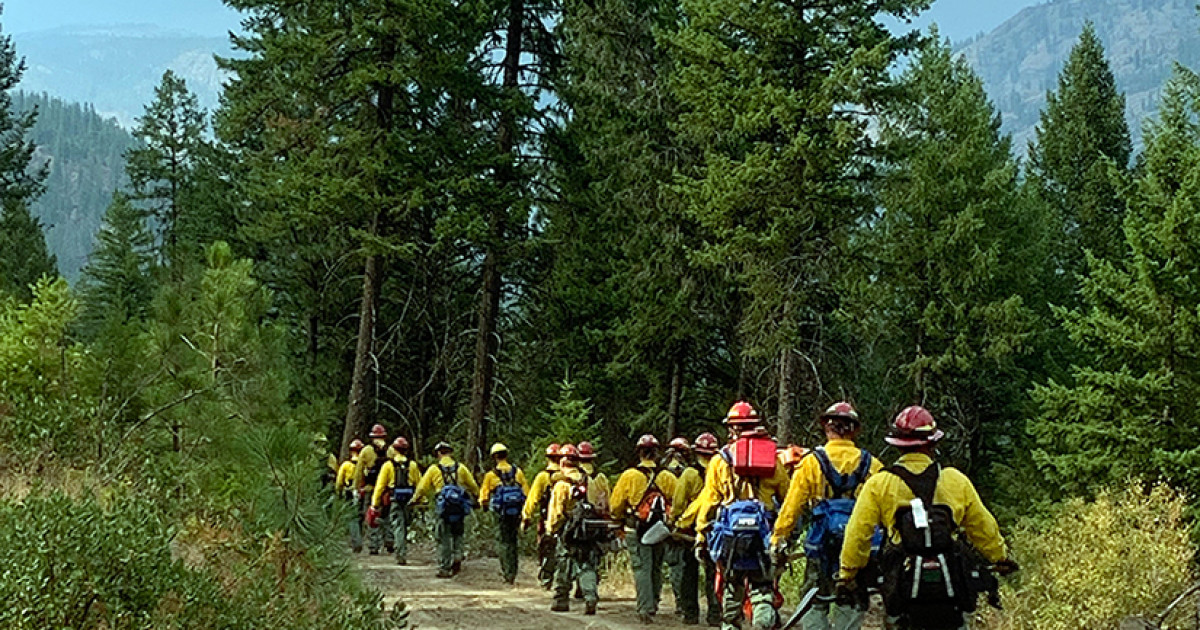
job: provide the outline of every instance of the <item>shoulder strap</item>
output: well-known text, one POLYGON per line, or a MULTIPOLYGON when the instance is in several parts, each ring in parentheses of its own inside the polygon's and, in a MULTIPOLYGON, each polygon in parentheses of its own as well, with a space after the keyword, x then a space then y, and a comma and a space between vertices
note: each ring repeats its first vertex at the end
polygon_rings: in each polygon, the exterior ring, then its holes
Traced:
POLYGON ((657 489, 660 494, 663 493, 661 489, 657 487, 656 480, 658 475, 659 469, 655 468, 646 468, 638 466, 636 469, 642 472, 647 476, 647 484, 638 502, 639 505, 646 497, 650 492, 652 487, 657 489))
POLYGON ((733 458, 730 445, 726 445, 720 449, 719 453, 721 457, 728 465, 733 466, 733 458))
POLYGON ((860 449, 860 462, 858 467, 853 474, 855 488, 862 484, 870 474, 870 470, 873 462, 873 456, 866 449, 860 449))
POLYGON ((812 450, 812 454, 818 461, 822 474, 830 488, 831 498, 841 498, 854 488, 850 487, 851 480, 839 472, 833 464, 824 448, 819 447, 812 450))
POLYGON ((456 463, 449 466, 438 465, 443 479, 443 485, 458 485, 458 464, 456 463))
POLYGON ((894 465, 887 470, 899 477, 917 498, 921 499, 927 508, 933 506, 933 499, 941 469, 940 464, 935 462, 920 474, 915 474, 899 464, 894 465))

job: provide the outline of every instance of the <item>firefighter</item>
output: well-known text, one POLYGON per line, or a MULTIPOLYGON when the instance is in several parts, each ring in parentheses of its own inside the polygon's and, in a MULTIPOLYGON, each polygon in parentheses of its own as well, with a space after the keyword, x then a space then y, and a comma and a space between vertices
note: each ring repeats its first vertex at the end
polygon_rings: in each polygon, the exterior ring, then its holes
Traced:
MULTIPOLYGON (((369 434, 370 443, 363 449, 355 470, 355 482, 360 494, 360 518, 365 518, 383 466, 387 462, 386 453, 388 446, 386 429, 380 424, 375 424, 369 434)), ((378 555, 385 544, 386 532, 389 525, 384 515, 380 514, 368 524, 368 539, 367 544, 370 555, 378 555)))
POLYGON ((350 458, 341 464, 338 470, 334 486, 336 494, 347 502, 352 507, 353 513, 349 523, 349 529, 351 549, 355 553, 360 553, 363 547, 362 524, 362 519, 358 517, 359 494, 354 483, 355 470, 364 446, 362 440, 356 439, 349 444, 350 458))
POLYGON ((397 437, 388 450, 389 456, 380 473, 378 482, 373 493, 372 504, 373 508, 383 514, 384 521, 390 525, 390 535, 397 564, 407 565, 408 525, 411 520, 410 503, 421 477, 419 465, 408 457, 409 443, 405 437, 397 437))
POLYGON ((465 519, 476 504, 479 488, 469 469, 454 460, 452 445, 441 441, 434 447, 438 462, 428 468, 418 484, 413 502, 422 503, 435 500, 437 515, 435 530, 439 545, 438 552, 438 578, 449 578, 460 573, 464 559, 463 538, 465 531, 465 519))
POLYGON ((548 504, 553 485, 559 475, 561 458, 558 444, 550 444, 545 450, 546 467, 536 475, 531 485, 522 514, 522 528, 526 529, 537 519, 537 549, 539 565, 538 575, 541 586, 548 590, 552 589, 557 557, 557 545, 553 537, 545 528, 548 504))
POLYGON ((484 506, 490 506, 491 511, 496 514, 498 529, 497 548, 502 577, 506 583, 513 584, 518 573, 519 537, 523 506, 529 493, 529 487, 523 471, 508 462, 508 448, 499 442, 491 447, 490 453, 495 463, 494 468, 485 474, 480 491, 480 503, 484 506))
POLYGON ((597 505, 608 504, 607 489, 583 472, 580 449, 570 444, 562 446, 561 476, 554 486, 548 508, 547 529, 558 542, 558 558, 554 590, 554 599, 551 610, 557 612, 569 611, 569 594, 573 583, 582 591, 586 615, 596 615, 598 596, 598 566, 603 554, 602 547, 612 539, 612 530, 597 505))
MULTIPOLYGON (((881 568, 885 575, 893 572, 887 557, 898 558, 900 566, 906 566, 904 549, 921 541, 903 541, 897 522, 907 514, 908 523, 920 522, 924 529, 926 541, 939 539, 939 528, 948 536, 958 536, 967 541, 1002 576, 1017 570, 1017 564, 1011 560, 995 519, 983 504, 972 482, 958 470, 938 464, 934 459, 935 445, 944 437, 930 413, 922 407, 914 406, 902 410, 895 419, 886 441, 903 453, 896 465, 870 478, 863 487, 846 530, 840 561, 841 567, 837 587, 839 598, 849 601, 862 600, 862 592, 856 578, 869 561, 876 527, 883 527, 889 544, 881 568), (917 500, 913 487, 922 488, 928 499, 917 500), (937 518, 936 512, 947 515, 952 522, 937 518), (918 502, 921 507, 921 518, 916 516, 918 502)), ((922 622, 940 616, 951 619, 961 630, 967 627, 966 613, 947 603, 944 610, 928 605, 921 606, 920 618, 910 617, 891 602, 888 607, 887 628, 897 630, 906 630, 926 627, 922 622)), ((922 594, 934 588, 896 589, 902 602, 917 603, 922 594), (906 597, 906 592, 917 595, 906 597)), ((939 579, 931 582, 936 587, 943 582, 939 579)), ((950 565, 963 566, 951 559, 950 565)), ((946 583, 954 581, 947 573, 946 583)))
MULTIPOLYGON (((684 574, 690 564, 695 565, 695 560, 691 552, 691 543, 673 537, 666 542, 665 556, 668 568, 668 575, 675 601, 675 616, 682 618, 689 626, 698 623, 698 603, 693 579, 690 597, 684 592, 684 574)), ((672 512, 676 512, 675 496, 681 491, 678 481, 687 471, 692 470, 693 460, 690 441, 682 437, 676 437, 669 441, 663 467, 677 478, 676 490, 672 497, 672 512)), ((679 507, 679 515, 692 500, 688 499, 683 507, 679 507)))
POLYGON ((833 604, 840 549, 826 524, 838 518, 843 526, 853 508, 853 500, 866 480, 882 468, 882 462, 854 443, 862 428, 858 413, 849 402, 838 402, 829 407, 818 419, 827 442, 799 461, 791 480, 789 489, 773 531, 772 544, 777 557, 781 555, 800 517, 806 514, 815 514, 806 547, 805 577, 801 592, 806 592, 814 587, 818 589, 817 601, 801 620, 803 630, 860 630, 867 611, 858 606, 842 606, 833 604))
MULTIPOLYGON (((594 463, 597 457, 597 453, 592 443, 588 441, 582 441, 576 447, 578 452, 579 470, 587 477, 589 487, 595 486, 597 490, 594 494, 597 502, 593 506, 606 519, 610 514, 609 498, 611 494, 611 488, 608 478, 603 472, 599 472, 594 463)), ((584 594, 581 586, 577 585, 574 594, 574 599, 584 599, 584 594)))
MULTIPOLYGON (((709 464, 718 447, 717 438, 710 433, 702 433, 690 447, 693 457, 690 464, 678 478, 671 506, 671 519, 680 535, 673 545, 686 544, 688 538, 694 539, 697 500, 704 486, 704 481, 709 464)), ((703 588, 706 602, 706 622, 712 627, 720 624, 719 606, 713 590, 714 569, 706 565, 706 580, 700 585, 700 561, 691 553, 689 547, 683 555, 678 572, 673 566, 671 577, 676 596, 676 600, 685 624, 692 625, 699 623, 699 602, 698 589, 703 588)))
MULTIPOLYGON (((698 559, 704 560, 709 557, 706 537, 724 509, 736 502, 755 502, 769 521, 774 506, 786 497, 789 482, 786 470, 774 456, 773 443, 766 470, 756 477, 736 473, 735 449, 748 440, 769 441, 770 437, 762 426, 759 414, 749 402, 740 401, 731 408, 724 420, 735 443, 726 447, 710 462, 696 517, 697 538, 696 551, 698 559)), ((752 626, 755 630, 771 629, 777 622, 773 565, 767 552, 755 570, 740 570, 720 565, 721 559, 712 558, 718 565, 718 574, 721 584, 718 594, 722 603, 722 629, 733 630, 740 628, 743 616, 743 602, 748 593, 753 613, 752 626)), ((770 540, 763 544, 769 548, 770 540)))
POLYGON ((666 541, 646 545, 641 538, 658 523, 665 527, 669 518, 670 498, 675 491, 676 477, 657 465, 659 443, 653 435, 643 435, 635 445, 639 463, 623 472, 614 487, 611 499, 612 518, 625 523, 627 531, 626 541, 634 574, 637 597, 637 612, 640 623, 651 623, 657 612, 661 596, 662 574, 666 541))

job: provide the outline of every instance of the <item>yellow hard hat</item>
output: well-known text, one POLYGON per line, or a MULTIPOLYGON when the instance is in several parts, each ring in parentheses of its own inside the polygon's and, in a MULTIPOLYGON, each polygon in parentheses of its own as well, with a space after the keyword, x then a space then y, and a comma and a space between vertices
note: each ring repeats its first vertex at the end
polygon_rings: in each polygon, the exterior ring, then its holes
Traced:
POLYGON ((508 449, 504 444, 500 443, 496 443, 491 447, 490 454, 494 456, 499 453, 507 453, 508 449))

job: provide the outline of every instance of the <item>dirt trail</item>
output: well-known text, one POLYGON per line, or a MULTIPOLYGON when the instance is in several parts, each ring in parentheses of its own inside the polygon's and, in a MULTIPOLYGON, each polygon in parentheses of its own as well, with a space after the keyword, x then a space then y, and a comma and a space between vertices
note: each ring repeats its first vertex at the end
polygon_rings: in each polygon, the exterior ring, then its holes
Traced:
MULTIPOLYGON (((647 628, 637 622, 633 593, 609 583, 601 583, 599 611, 596 616, 584 616, 582 601, 573 600, 570 613, 550 613, 551 594, 538 586, 534 570, 536 560, 523 556, 516 585, 507 585, 500 578, 497 558, 473 558, 465 561, 463 572, 452 579, 435 579, 436 568, 430 549, 419 547, 411 551, 408 566, 399 566, 388 556, 360 556, 360 562, 369 583, 376 585, 384 595, 388 607, 397 599, 403 600, 411 612, 410 619, 413 627, 426 630, 474 629, 483 630, 560 630, 569 625, 572 630, 629 630, 647 628)), ((698 628, 683 625, 670 614, 674 608, 669 586, 665 584, 662 607, 653 628, 698 628)))

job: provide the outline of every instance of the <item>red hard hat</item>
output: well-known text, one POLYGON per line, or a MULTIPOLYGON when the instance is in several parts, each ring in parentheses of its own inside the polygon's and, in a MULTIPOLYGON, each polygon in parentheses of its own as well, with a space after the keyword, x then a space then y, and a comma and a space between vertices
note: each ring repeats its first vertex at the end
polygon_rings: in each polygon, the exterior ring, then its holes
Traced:
POLYGON ((944 437, 944 433, 937 428, 937 424, 929 411, 920 406, 911 406, 901 411, 894 420, 893 426, 885 440, 891 445, 903 447, 916 446, 936 442, 944 437))
POLYGON ((359 439, 354 439, 349 445, 349 450, 352 452, 357 452, 361 451, 364 447, 364 443, 359 439))
POLYGON ((370 432, 369 437, 373 439, 377 438, 381 438, 385 439, 387 435, 386 429, 380 424, 375 424, 372 428, 370 432))
POLYGON ((668 447, 674 449, 685 451, 690 450, 690 445, 687 439, 682 437, 676 437, 669 442, 668 447))
POLYGON ((856 423, 860 421, 858 413, 850 403, 845 401, 841 401, 830 406, 820 417, 823 420, 841 418, 851 420, 856 423))
POLYGON ((580 459, 586 461, 594 460, 596 456, 595 450, 592 444, 588 441, 584 441, 579 443, 577 447, 578 453, 580 459))
POLYGON ((760 417, 757 411, 749 402, 743 401, 739 401, 731 407, 726 417, 725 423, 730 425, 749 424, 758 424, 760 421, 760 417))
POLYGON ((548 445, 545 452, 545 456, 548 458, 558 457, 560 455, 559 451, 560 447, 557 443, 553 443, 548 445))
POLYGON ((394 441, 392 445, 393 449, 400 451, 407 451, 409 447, 409 443, 406 438, 402 437, 397 437, 394 441))
POLYGON ((719 447, 719 442, 714 434, 706 432, 697 437, 692 447, 696 453, 704 455, 715 455, 719 447))
POLYGON ((639 438, 636 444, 636 448, 658 448, 660 445, 656 437, 650 434, 645 434, 639 438))
POLYGON ((563 444, 558 450, 558 455, 566 458, 575 459, 579 457, 579 451, 574 444, 563 444))

